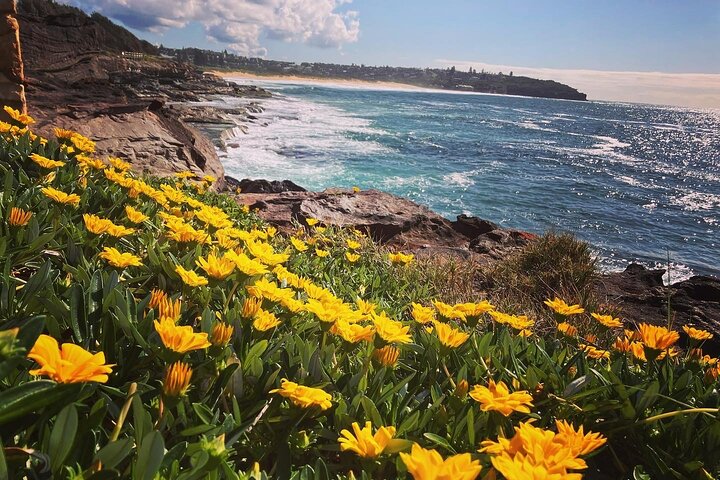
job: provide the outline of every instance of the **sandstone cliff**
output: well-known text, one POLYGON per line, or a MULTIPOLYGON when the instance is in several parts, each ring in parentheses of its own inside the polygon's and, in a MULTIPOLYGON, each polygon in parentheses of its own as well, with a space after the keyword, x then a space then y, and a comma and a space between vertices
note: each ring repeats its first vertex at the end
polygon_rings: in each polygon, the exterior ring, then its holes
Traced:
MULTIPOLYGON (((7 105, 19 110, 24 113, 26 109, 25 100, 23 64, 20 49, 20 40, 17 21, 15 17, 16 11, 15 0, 0 0, 0 52, 3 52, 0 56, 0 105, 7 105)), ((0 111, 0 120, 5 120, 4 112, 0 111)))

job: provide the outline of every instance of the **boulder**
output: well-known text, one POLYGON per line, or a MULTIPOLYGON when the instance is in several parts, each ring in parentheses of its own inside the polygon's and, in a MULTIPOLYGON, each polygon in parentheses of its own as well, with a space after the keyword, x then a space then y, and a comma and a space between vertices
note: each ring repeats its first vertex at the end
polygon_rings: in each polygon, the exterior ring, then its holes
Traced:
MULTIPOLYGON (((460 232, 457 227, 458 222, 452 222, 423 206, 404 198, 376 190, 353 191, 345 189, 329 189, 322 192, 290 191, 279 193, 250 193, 240 185, 243 192, 235 196, 237 201, 257 210, 261 218, 287 232, 292 231, 294 221, 301 223, 308 218, 315 218, 327 225, 355 228, 367 232, 374 240, 397 249, 415 251, 419 257, 438 256, 455 258, 461 260, 474 259, 480 261, 490 261, 504 256, 527 242, 534 235, 523 232, 502 229, 489 222, 472 217, 462 217, 460 232), (485 230, 492 225, 492 230, 479 236, 487 247, 484 251, 469 249, 470 242, 468 236, 485 230)), ((272 182, 262 181, 259 185, 272 185, 272 182)), ((232 182, 228 183, 232 192, 232 182)))
POLYGON ((606 274, 597 281, 595 288, 601 299, 619 308, 621 319, 631 323, 645 322, 667 326, 669 317, 675 329, 685 325, 691 325, 714 333, 715 338, 709 348, 716 353, 720 352, 720 279, 712 276, 694 276, 686 280, 667 286, 663 284, 664 269, 648 269, 638 264, 631 264, 624 271, 606 274))
POLYGON ((44 110, 38 115, 37 131, 51 136, 50 127, 58 127, 72 129, 96 141, 97 153, 102 156, 112 155, 123 159, 131 163, 134 171, 166 176, 188 169, 200 175, 212 175, 219 179, 223 178, 224 170, 211 142, 194 129, 179 120, 172 110, 155 104, 128 104, 113 106, 105 106, 97 110, 77 109, 69 107, 52 112, 44 110))
POLYGON ((243 179, 239 181, 238 182, 235 178, 231 189, 240 188, 242 193, 271 193, 294 192, 306 192, 307 190, 300 186, 289 180, 276 181, 271 181, 260 179, 243 179))
POLYGON ((463 214, 457 216, 457 220, 451 223, 454 229, 469 239, 475 239, 481 235, 482 235, 497 229, 499 227, 492 222, 472 216, 468 216, 463 214))
POLYGON ((468 246, 470 250, 480 254, 487 255, 493 259, 499 259, 505 257, 509 253, 518 249, 526 245, 538 236, 532 233, 515 230, 503 229, 497 227, 492 230, 484 233, 473 239, 468 246))

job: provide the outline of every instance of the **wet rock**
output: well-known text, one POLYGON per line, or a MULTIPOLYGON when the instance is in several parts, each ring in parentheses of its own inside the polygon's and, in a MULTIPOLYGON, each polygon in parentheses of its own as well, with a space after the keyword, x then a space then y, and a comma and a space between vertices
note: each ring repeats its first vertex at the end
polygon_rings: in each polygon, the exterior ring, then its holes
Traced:
POLYGON ((472 216, 468 216, 463 214, 457 216, 457 220, 451 223, 454 229, 465 236, 470 239, 474 239, 480 236, 498 228, 498 226, 492 222, 472 216))
POLYGON ((235 180, 233 187, 241 188, 240 189, 242 193, 271 193, 294 192, 306 192, 307 190, 300 186, 289 180, 275 181, 269 181, 261 179, 243 179, 239 181, 235 180))
MULTIPOLYGON (((524 246, 537 237, 536 235, 522 231, 496 228, 478 236, 471 241, 469 245, 470 250, 477 253, 490 256, 493 259, 500 259, 506 256, 510 253, 524 246)), ((489 222, 486 223, 493 225, 489 222)))
POLYGON ((617 306, 621 311, 621 318, 632 323, 645 322, 666 326, 670 317, 674 327, 678 329, 683 325, 691 325, 713 332, 715 336, 713 349, 720 352, 720 279, 710 276, 694 276, 686 280, 665 287, 662 278, 666 270, 660 269, 648 269, 638 264, 631 264, 622 272, 609 273, 601 277, 596 284, 596 290, 607 303, 617 306))

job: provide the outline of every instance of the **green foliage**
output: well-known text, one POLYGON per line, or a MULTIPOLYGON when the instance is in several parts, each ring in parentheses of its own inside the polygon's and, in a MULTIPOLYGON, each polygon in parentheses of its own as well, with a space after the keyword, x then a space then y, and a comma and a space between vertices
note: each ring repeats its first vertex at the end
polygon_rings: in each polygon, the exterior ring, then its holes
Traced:
MULTIPOLYGON (((407 450, 413 442, 438 451, 443 457, 468 452, 488 470, 491 456, 478 453, 481 441, 512 435, 513 428, 531 418, 539 428, 554 430, 557 419, 607 436, 607 445, 586 459, 590 476, 601 472, 609 477, 662 478, 710 477, 719 473, 720 430, 718 384, 707 365, 684 353, 645 362, 609 347, 617 334, 581 314, 582 335, 598 335, 597 348, 607 350, 607 358, 591 359, 580 345, 589 340, 565 337, 556 331, 527 337, 487 316, 452 325, 470 337, 457 348, 442 347, 437 335, 411 318, 411 302, 429 305, 431 300, 459 301, 443 283, 463 284, 463 266, 443 269, 428 261, 393 266, 384 252, 356 232, 328 227, 326 231, 297 226, 309 248, 302 253, 229 198, 205 191, 203 184, 177 179, 178 189, 191 202, 157 202, 128 183, 110 180, 104 170, 90 167, 65 142, 43 141, 28 134, 0 134, 0 269, 0 478, 40 478, 50 471, 55 478, 209 479, 328 478, 401 478, 407 468, 392 449, 376 460, 341 451, 337 436, 355 422, 396 427, 397 449, 407 450), (189 287, 174 270, 179 265, 205 275, 194 260, 225 249, 215 228, 196 219, 201 204, 218 207, 237 229, 290 255, 285 268, 349 305, 360 298, 410 328, 412 342, 401 345, 398 363, 384 366, 372 355, 386 343, 377 335, 370 341, 346 342, 306 308, 294 312, 282 302, 265 298, 261 306, 282 321, 278 327, 260 332, 243 310, 252 285, 264 277, 290 289, 292 283, 277 273, 250 276, 236 270, 224 279, 209 277, 207 286, 189 287), (114 365, 107 381, 60 383, 29 373, 39 366, 27 356, 41 334, 103 354, 105 363, 114 365), (227 343, 179 353, 166 348, 154 325, 161 312, 149 306, 156 288, 182 303, 178 322, 200 335, 211 334, 220 321, 235 328, 227 343), (532 394, 532 413, 507 416, 481 409, 460 385, 487 385, 490 378, 532 394), (330 393, 333 402, 330 409, 301 408, 274 392, 283 378, 330 393), (211 242, 173 240, 162 216, 175 214, 211 234, 211 242), (193 367, 190 387, 183 396, 168 395, 166 371, 178 359, 193 367), (137 230, 122 237, 90 233, 83 220, 85 212, 137 230), (139 256, 143 266, 113 267, 99 255, 106 246, 139 256), (41 190, 49 186, 80 196, 78 207, 52 201, 41 190), (29 158, 32 152, 65 162, 53 178, 29 158), (124 208, 129 204, 150 218, 137 226, 128 221, 124 208), (12 225, 12 208, 33 212, 26 225, 12 225), (348 240, 361 242, 354 264, 346 258, 348 240), (318 256, 314 248, 327 249, 329 256, 318 256)), ((547 235, 493 273, 498 291, 516 294, 515 311, 560 293, 581 300, 595 270, 588 247, 566 236, 547 235)), ((157 191, 177 181, 146 178, 143 182, 157 191)), ((307 302, 309 294, 293 286, 293 300, 307 302)))

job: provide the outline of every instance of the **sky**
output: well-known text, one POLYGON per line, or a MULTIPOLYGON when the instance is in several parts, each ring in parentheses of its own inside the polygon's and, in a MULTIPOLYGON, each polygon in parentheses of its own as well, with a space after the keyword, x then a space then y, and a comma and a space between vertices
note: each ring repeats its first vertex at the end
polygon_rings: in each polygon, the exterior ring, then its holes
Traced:
POLYGON ((98 11, 127 26, 142 39, 172 47, 199 47, 279 60, 403 66, 477 68, 552 79, 566 83, 588 94, 589 99, 669 104, 698 107, 720 108, 720 0, 511 0, 500 2, 488 0, 247 0, 196 0, 171 2, 155 0, 72 0, 68 2, 89 11, 98 11))

